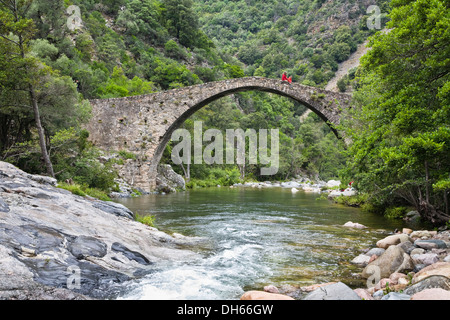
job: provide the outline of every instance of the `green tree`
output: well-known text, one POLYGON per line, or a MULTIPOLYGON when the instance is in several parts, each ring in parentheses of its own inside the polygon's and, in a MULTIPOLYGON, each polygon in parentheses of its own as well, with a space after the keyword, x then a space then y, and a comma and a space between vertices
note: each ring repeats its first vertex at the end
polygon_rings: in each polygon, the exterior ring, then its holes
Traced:
POLYGON ((442 0, 419 0, 413 1, 393 0, 388 32, 380 32, 371 38, 370 44, 372 48, 363 59, 361 77, 357 78, 359 88, 355 95, 356 106, 352 115, 355 120, 347 125, 347 136, 352 142, 350 150, 354 156, 346 176, 356 180, 359 189, 372 193, 374 201, 386 207, 400 203, 404 203, 414 206, 421 214, 424 219, 438 225, 449 220, 448 194, 449 190, 445 183, 450 175, 450 110, 449 96, 450 84, 449 80, 450 66, 450 34, 448 26, 450 21, 449 2, 442 0))
POLYGON ((40 109, 38 103, 38 94, 36 91, 37 82, 41 76, 47 74, 49 70, 36 59, 29 55, 30 50, 29 43, 33 36, 35 31, 33 20, 25 18, 31 5, 31 1, 10 0, 2 0, 0 3, 0 47, 3 75, 2 91, 3 103, 7 103, 2 107, 29 106, 33 109, 35 124, 38 132, 41 151, 43 160, 47 170, 47 174, 53 177, 55 176, 48 152, 46 142, 44 129, 41 122, 40 109), (21 99, 17 99, 20 95, 21 99))
POLYGON ((198 18, 192 8, 193 3, 192 0, 164 0, 163 2, 165 7, 164 18, 167 28, 170 34, 178 39, 183 46, 190 47, 194 47, 197 41, 196 37, 200 35, 198 27, 199 27, 198 18))

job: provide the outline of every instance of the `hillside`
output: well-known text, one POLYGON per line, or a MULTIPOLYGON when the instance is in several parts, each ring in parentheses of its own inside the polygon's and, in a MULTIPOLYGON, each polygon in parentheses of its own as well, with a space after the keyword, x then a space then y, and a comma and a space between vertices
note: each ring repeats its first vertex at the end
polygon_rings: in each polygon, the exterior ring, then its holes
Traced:
MULTIPOLYGON (((292 75, 294 81, 313 86, 324 87, 334 77, 340 66, 371 33, 365 25, 366 7, 376 1, 275 1, 268 3, 257 1, 102 0, 95 3, 87 0, 55 1, 33 0, 31 6, 1 7, 3 23, 1 49, 2 58, 0 121, 0 159, 10 162, 29 172, 53 174, 61 181, 72 180, 87 187, 108 190, 115 189, 113 168, 132 155, 120 155, 98 163, 102 153, 89 143, 88 134, 80 128, 89 116, 89 104, 87 99, 121 97, 143 94, 206 82, 249 75, 279 78, 283 70, 292 75), (33 105, 39 107, 41 125, 37 123, 35 114, 28 106, 31 100, 25 91, 30 84, 33 88, 33 105), (21 36, 24 45, 18 47, 8 36, 21 36), (21 61, 9 57, 23 55, 31 58, 21 61), (77 28, 69 28, 75 21, 77 28), (67 10, 75 5, 76 11, 67 10), (27 27, 26 31, 21 25, 22 21, 27 27)), ((313 115, 303 123, 299 120, 307 108, 291 100, 263 93, 249 92, 235 95, 216 101, 196 114, 183 125, 191 130, 193 120, 203 120, 205 129, 252 128, 280 128, 283 159, 279 173, 274 179, 285 179, 302 173, 327 180, 337 176, 345 161, 340 145, 326 125, 313 115)), ((215 181, 222 178, 230 183, 246 178, 259 179, 257 166, 228 166, 210 167, 194 166, 176 169, 180 174, 190 171, 186 178, 215 181)), ((170 163, 170 145, 163 161, 170 163)), ((386 1, 378 1, 382 7, 386 1)))

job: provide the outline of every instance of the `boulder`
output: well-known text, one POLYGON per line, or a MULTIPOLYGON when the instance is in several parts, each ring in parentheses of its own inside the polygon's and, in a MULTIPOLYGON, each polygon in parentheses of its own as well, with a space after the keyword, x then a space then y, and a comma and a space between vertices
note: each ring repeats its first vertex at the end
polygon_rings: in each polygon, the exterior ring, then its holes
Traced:
POLYGON ((374 300, 374 298, 372 296, 366 289, 359 288, 354 290, 354 292, 363 300, 374 300))
POLYGON ((317 289, 309 293, 303 300, 361 300, 361 299, 356 292, 342 282, 336 283, 320 287, 317 289))
POLYGON ((107 213, 108 213, 121 217, 127 218, 131 220, 134 220, 134 213, 123 205, 121 204, 109 201, 110 202, 100 201, 94 201, 92 204, 93 207, 101 210, 107 213))
POLYGON ((438 275, 432 275, 412 285, 404 290, 404 293, 411 295, 413 295, 418 292, 428 289, 435 288, 439 288, 445 290, 450 290, 450 279, 444 276, 438 275))
POLYGON ((410 235, 411 238, 415 239, 420 238, 420 239, 431 238, 434 236, 432 235, 436 235, 436 232, 432 231, 424 230, 415 230, 417 231, 413 231, 410 235))
POLYGON ((127 258, 130 260, 135 261, 141 264, 146 265, 152 264, 144 255, 136 251, 131 250, 122 244, 117 242, 116 242, 111 245, 111 250, 115 252, 121 253, 127 258))
POLYGON ((328 198, 332 199, 332 198, 341 196, 342 194, 343 196, 343 192, 342 192, 338 190, 333 190, 328 194, 328 198))
POLYGON ((450 279, 450 263, 448 262, 437 262, 422 269, 413 276, 412 283, 414 284, 430 276, 437 275, 445 276, 446 277, 450 279))
POLYGON ((385 251, 385 249, 381 248, 374 248, 370 249, 368 252, 364 253, 369 256, 371 256, 376 255, 377 257, 382 255, 385 251))
POLYGON ((440 288, 434 288, 430 289, 427 289, 419 292, 415 294, 411 297, 411 300, 450 300, 450 291, 445 290, 440 288))
POLYGON ((427 251, 424 249, 420 248, 417 248, 413 249, 410 253, 411 257, 415 255, 420 255, 425 253, 427 251))
POLYGON ((410 235, 410 237, 414 239, 423 238, 429 238, 431 237, 430 233, 426 230, 415 230, 417 231, 413 231, 410 235))
POLYGON ((389 246, 396 245, 403 242, 408 241, 410 241, 410 239, 408 235, 406 234, 396 234, 394 235, 388 236, 385 238, 378 241, 376 245, 380 248, 387 249, 389 246))
POLYGON ((301 184, 298 183, 294 181, 290 181, 288 182, 283 182, 281 183, 281 187, 286 188, 301 188, 301 184))
POLYGON ((406 279, 407 277, 407 275, 403 273, 396 272, 392 274, 391 274, 389 278, 389 284, 391 285, 395 285, 402 281, 399 280, 402 279, 406 279))
POLYGON ((446 243, 442 240, 437 239, 427 240, 417 239, 414 243, 415 246, 422 248, 426 250, 437 249, 446 249, 447 247, 446 243))
POLYGON ((425 254, 421 254, 411 255, 411 257, 413 260, 415 264, 421 264, 430 265, 435 263, 439 261, 439 257, 437 254, 433 253, 427 253, 425 254))
POLYGON ((342 192, 342 195, 345 196, 353 196, 357 195, 357 191, 352 188, 348 188, 343 191, 345 192, 342 192))
POLYGON ((349 221, 343 225, 346 227, 356 228, 359 229, 363 229, 367 228, 367 227, 363 225, 358 223, 354 223, 350 221, 349 221))
POLYGON ((240 300, 295 300, 295 299, 289 296, 280 294, 271 293, 263 291, 247 291, 241 296, 240 300))
POLYGON ((415 224, 420 222, 421 221, 421 217, 419 212, 417 211, 411 211, 407 213, 405 217, 405 220, 415 224))
POLYGON ((339 187, 341 183, 341 181, 335 180, 330 180, 326 183, 326 187, 329 188, 339 187))
POLYGON ((278 294, 279 292, 278 288, 273 285, 269 285, 264 287, 264 291, 270 293, 274 293, 278 294))
POLYGON ((351 263, 359 266, 364 267, 368 264, 371 258, 370 256, 364 254, 360 254, 351 261, 351 263))
POLYGON ((412 229, 407 228, 403 228, 402 231, 402 233, 410 235, 413 231, 412 229))
POLYGON ((401 272, 407 270, 412 270, 414 266, 413 262, 408 254, 406 254, 404 250, 396 246, 390 246, 380 257, 366 266, 362 273, 363 278, 368 278, 374 275, 375 270, 380 278, 389 278, 390 275, 395 272, 401 272))
POLYGON ((390 284, 390 279, 388 278, 384 278, 382 279, 376 284, 375 289, 376 291, 380 290, 385 289, 388 284, 390 284))
POLYGON ((375 292, 374 292, 372 296, 373 296, 374 300, 381 300, 384 295, 384 291, 383 290, 379 290, 375 292))
POLYGON ((156 190, 160 192, 171 193, 176 192, 178 189, 185 190, 186 187, 184 178, 180 175, 175 172, 169 164, 160 164, 158 167, 156 181, 156 190))
POLYGON ((409 241, 405 241, 400 243, 396 245, 401 248, 408 254, 409 254, 416 248, 413 243, 409 241))

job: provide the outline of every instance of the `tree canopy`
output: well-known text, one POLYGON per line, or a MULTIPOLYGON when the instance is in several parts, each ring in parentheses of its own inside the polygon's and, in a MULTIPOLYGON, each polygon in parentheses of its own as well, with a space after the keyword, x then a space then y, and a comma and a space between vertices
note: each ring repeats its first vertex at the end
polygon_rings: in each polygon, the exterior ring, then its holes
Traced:
POLYGON ((347 175, 356 179, 358 188, 372 194, 374 203, 384 206, 405 203, 413 206, 428 220, 436 224, 442 224, 450 219, 448 199, 450 176, 450 102, 449 98, 450 48, 450 32, 448 27, 450 20, 449 2, 441 0, 419 0, 413 1, 393 0, 388 30, 377 33, 370 40, 371 51, 362 59, 362 67, 357 81, 359 88, 355 94, 357 108, 350 115, 356 120, 348 122, 347 137, 353 141, 349 153, 354 156, 349 165, 347 175))

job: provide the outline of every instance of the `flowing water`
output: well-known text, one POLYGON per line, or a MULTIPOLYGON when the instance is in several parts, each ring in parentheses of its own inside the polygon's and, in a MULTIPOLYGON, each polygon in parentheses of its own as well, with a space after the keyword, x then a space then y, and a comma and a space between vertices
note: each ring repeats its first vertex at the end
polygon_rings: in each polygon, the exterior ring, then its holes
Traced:
POLYGON ((333 281, 341 281, 352 287, 364 287, 362 280, 358 276, 362 270, 349 262, 365 248, 373 247, 376 241, 386 236, 395 229, 404 227, 404 221, 386 219, 380 216, 363 212, 359 209, 337 205, 325 199, 317 200, 318 195, 301 192, 293 194, 290 189, 274 188, 261 189, 249 188, 209 188, 164 195, 150 195, 132 199, 124 199, 119 201, 135 212, 143 215, 147 214, 156 216, 155 224, 158 229, 169 233, 176 232, 184 235, 206 238, 205 242, 195 250, 203 257, 189 262, 174 262, 156 266, 154 272, 130 284, 126 293, 120 299, 195 299, 199 300, 214 299, 237 299, 247 290, 261 290, 265 285, 272 284, 278 287, 289 286, 297 287, 333 281), (358 222, 369 228, 362 230, 342 227, 348 221, 358 222))

